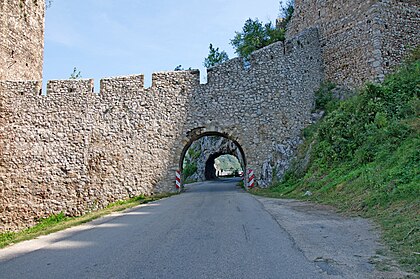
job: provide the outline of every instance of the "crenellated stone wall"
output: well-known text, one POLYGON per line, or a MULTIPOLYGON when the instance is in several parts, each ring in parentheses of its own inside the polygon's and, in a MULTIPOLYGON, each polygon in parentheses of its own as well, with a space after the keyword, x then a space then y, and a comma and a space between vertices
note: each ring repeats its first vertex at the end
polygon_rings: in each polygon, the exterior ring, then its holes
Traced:
POLYGON ((0 231, 15 229, 34 224, 35 220, 62 211, 69 215, 76 216, 105 206, 110 202, 142 194, 148 195, 158 192, 175 190, 172 184, 159 188, 154 187, 162 176, 162 171, 167 167, 169 154, 175 138, 181 132, 180 128, 186 108, 187 95, 199 84, 198 72, 155 73, 153 88, 143 89, 143 76, 134 76, 101 80, 101 94, 93 93, 93 80, 49 81, 46 96, 39 95, 40 82, 0 82, 0 121, 0 231))
POLYGON ((154 74, 151 88, 144 89, 144 76, 133 76, 104 79, 100 81, 100 93, 94 93, 93 80, 48 81, 46 95, 40 94, 41 83, 34 82, 0 81, 0 231, 19 229, 33 224, 37 219, 62 211, 69 215, 79 215, 105 206, 111 202, 137 195, 176 191, 174 180, 176 170, 182 167, 183 153, 194 140, 209 133, 218 134, 234 141, 240 148, 246 160, 247 167, 255 170, 260 186, 269 185, 271 177, 264 176, 261 169, 264 164, 276 165, 278 145, 287 145, 298 138, 302 129, 309 123, 314 91, 322 80, 322 62, 319 58, 319 42, 316 30, 309 30, 285 43, 279 42, 256 52, 252 55, 249 66, 245 66, 241 59, 235 59, 209 70, 207 84, 200 85, 198 70, 154 74))
POLYGON ((17 1, 1 0, 0 3, 0 80, 42 80, 44 40, 44 30, 45 0, 21 0, 17 1))
POLYGON ((304 0, 295 0, 296 8, 292 19, 288 26, 288 36, 292 36, 308 28, 318 28, 320 36, 322 55, 324 62, 326 79, 350 87, 357 87, 368 81, 381 81, 387 73, 400 63, 411 47, 417 46, 420 42, 420 2, 409 0, 355 0, 351 1, 343 0, 314 0, 310 1, 304 0))
POLYGON ((74 216, 104 207, 111 202, 137 195, 176 191, 174 179, 176 170, 181 169, 185 153, 194 141, 205 136, 221 136, 231 141, 237 146, 246 168, 255 170, 257 184, 262 187, 269 186, 275 176, 281 177, 287 169, 300 142, 300 132, 312 121, 311 114, 314 103, 314 92, 325 79, 351 87, 357 86, 367 80, 381 80, 385 74, 398 64, 409 48, 419 44, 419 1, 374 0, 360 1, 296 0, 296 12, 289 26, 287 41, 275 43, 252 54, 248 64, 238 57, 208 70, 208 84, 200 84, 198 70, 153 74, 151 88, 144 88, 144 77, 140 75, 103 79, 100 83, 99 93, 95 93, 93 80, 58 80, 48 82, 46 95, 42 95, 40 82, 42 66, 44 1, 35 0, 5 1, 1 3, 0 88, 0 231, 17 230, 33 225, 38 219, 61 212, 74 216), (16 81, 30 79, 36 81, 16 81))

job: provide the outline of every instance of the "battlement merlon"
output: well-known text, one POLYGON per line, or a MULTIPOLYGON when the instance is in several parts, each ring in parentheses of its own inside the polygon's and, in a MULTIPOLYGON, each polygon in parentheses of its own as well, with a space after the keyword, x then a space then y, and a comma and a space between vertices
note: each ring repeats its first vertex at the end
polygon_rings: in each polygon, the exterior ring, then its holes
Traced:
POLYGON ((94 92, 94 79, 72 79, 68 80, 51 80, 47 82, 47 96, 61 95, 70 93, 77 94, 86 94, 94 92))
POLYGON ((139 92, 144 90, 144 75, 141 74, 137 75, 133 75, 116 77, 106 78, 100 80, 100 94, 104 96, 108 96, 116 94, 119 92, 123 92, 126 94, 135 94, 139 92))
POLYGON ((29 94, 33 94, 34 96, 43 94, 42 93, 42 82, 40 81, 0 81, 0 96, 5 96, 9 94, 13 94, 21 96, 25 96, 29 94))
POLYGON ((199 86, 200 82, 200 71, 196 69, 191 70, 181 71, 158 72, 152 74, 152 84, 151 88, 156 90, 163 89, 174 88, 186 86, 199 86))
POLYGON ((207 83, 217 82, 218 79, 230 76, 236 76, 241 75, 245 73, 244 66, 244 62, 243 58, 237 57, 232 59, 231 59, 221 64, 211 67, 207 69, 207 83))

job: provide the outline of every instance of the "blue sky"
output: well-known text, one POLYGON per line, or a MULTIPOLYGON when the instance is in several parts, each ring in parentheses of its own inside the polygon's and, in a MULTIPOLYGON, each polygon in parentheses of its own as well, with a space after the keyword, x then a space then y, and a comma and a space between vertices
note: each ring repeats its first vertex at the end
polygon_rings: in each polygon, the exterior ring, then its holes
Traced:
POLYGON ((52 5, 46 12, 46 23, 44 65, 44 80, 68 78, 76 66, 81 72, 83 78, 94 78, 97 85, 100 78, 144 73, 146 85, 150 85, 152 72, 167 71, 172 70, 178 65, 188 68, 200 69, 201 73, 205 70, 202 64, 207 55, 209 43, 227 52, 230 58, 235 57, 234 51, 229 42, 234 36, 234 31, 240 31, 246 19, 257 18, 265 22, 275 20, 279 14, 279 0, 214 0, 208 1, 196 0, 67 0, 54 0, 52 5))

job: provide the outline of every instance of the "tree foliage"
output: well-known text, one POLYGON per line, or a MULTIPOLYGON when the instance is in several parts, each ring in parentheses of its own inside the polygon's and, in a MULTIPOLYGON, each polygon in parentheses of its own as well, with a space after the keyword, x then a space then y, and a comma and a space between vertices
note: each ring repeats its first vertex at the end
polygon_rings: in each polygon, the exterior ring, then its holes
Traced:
POLYGON ((45 8, 47 9, 51 7, 53 0, 46 0, 45 3, 45 8))
POLYGON ((69 78, 70 79, 78 79, 82 78, 81 71, 78 71, 76 67, 74 67, 73 71, 69 78))
POLYGON ((212 44, 210 42, 209 49, 209 53, 207 58, 205 58, 203 65, 207 68, 209 68, 223 63, 229 60, 229 58, 226 52, 224 51, 219 51, 219 48, 214 48, 212 44))
POLYGON ((284 40, 284 36, 285 30, 281 28, 277 28, 270 22, 265 24, 257 19, 253 20, 250 17, 245 23, 242 29, 242 32, 235 32, 235 37, 231 41, 232 46, 235 48, 235 52, 241 57, 248 58, 250 54, 254 51, 269 45, 275 42, 284 40))
POLYGON ((242 32, 235 32, 235 37, 231 40, 231 44, 235 49, 235 53, 242 57, 247 57, 254 51, 259 48, 263 47, 264 35, 264 30, 261 22, 257 19, 253 20, 249 18, 245 23, 242 29, 242 32))
POLYGON ((246 58, 254 51, 278 41, 284 41, 287 23, 291 20, 294 10, 294 0, 289 0, 285 5, 281 4, 280 7, 280 15, 282 18, 275 27, 271 22, 265 23, 265 24, 257 19, 254 20, 250 18, 245 22, 241 32, 235 32, 235 37, 231 40, 231 44, 234 48, 236 53, 241 57, 246 58))
POLYGON ((287 25, 290 21, 292 17, 294 12, 295 2, 294 0, 288 0, 285 5, 281 4, 280 7, 280 15, 283 20, 282 20, 280 25, 279 27, 285 29, 287 25))

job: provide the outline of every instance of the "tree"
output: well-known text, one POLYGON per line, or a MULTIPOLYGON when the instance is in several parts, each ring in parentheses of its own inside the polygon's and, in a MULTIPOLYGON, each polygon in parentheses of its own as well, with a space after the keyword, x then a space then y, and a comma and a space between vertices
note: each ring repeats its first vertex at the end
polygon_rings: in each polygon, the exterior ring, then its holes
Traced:
MULTIPOLYGON (((175 67, 174 70, 175 71, 185 71, 185 69, 181 66, 183 65, 179 65, 175 67)), ((186 70, 190 70, 189 71, 193 69, 190 67, 186 70)))
POLYGON ((70 79, 78 79, 82 78, 81 71, 78 71, 76 67, 74 67, 73 71, 69 78, 70 79))
POLYGON ((235 37, 231 40, 231 44, 235 49, 235 53, 242 57, 247 57, 254 51, 264 46, 265 36, 264 27, 261 22, 257 19, 253 21, 250 17, 245 23, 242 29, 242 32, 235 32, 235 37))
POLYGON ((209 49, 209 53, 207 58, 205 58, 203 65, 207 68, 213 67, 221 64, 229 60, 229 58, 226 52, 224 51, 219 52, 219 48, 214 48, 212 44, 210 42, 209 49))
POLYGON ((281 21, 280 28, 284 28, 285 29, 287 25, 290 21, 292 17, 294 12, 295 2, 294 0, 288 0, 285 5, 281 4, 280 5, 280 15, 283 19, 283 21, 281 21))
POLYGON ((235 37, 231 41, 231 45, 235 48, 235 52, 241 57, 247 59, 252 52, 278 41, 284 41, 287 23, 291 20, 294 12, 294 0, 288 0, 284 6, 280 1, 280 16, 283 19, 278 21, 275 27, 271 22, 264 24, 257 19, 253 20, 250 18, 246 21, 242 29, 242 32, 235 32, 235 37))
POLYGON ((253 20, 250 17, 245 23, 243 27, 242 32, 235 32, 235 37, 231 41, 232 46, 235 48, 235 52, 241 57, 248 58, 252 52, 275 42, 284 40, 284 36, 285 30, 274 27, 271 22, 264 24, 257 19, 253 20))
POLYGON ((53 0, 46 0, 45 3, 45 8, 47 9, 51 7, 53 0))
POLYGON ((285 39, 285 29, 283 28, 278 28, 277 26, 273 26, 271 22, 265 24, 265 30, 267 38, 266 45, 269 45, 275 42, 280 41, 284 41, 285 39))

